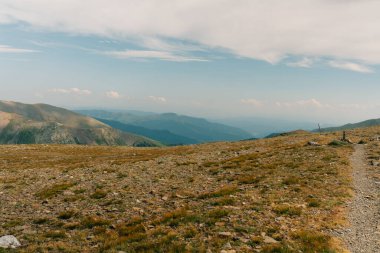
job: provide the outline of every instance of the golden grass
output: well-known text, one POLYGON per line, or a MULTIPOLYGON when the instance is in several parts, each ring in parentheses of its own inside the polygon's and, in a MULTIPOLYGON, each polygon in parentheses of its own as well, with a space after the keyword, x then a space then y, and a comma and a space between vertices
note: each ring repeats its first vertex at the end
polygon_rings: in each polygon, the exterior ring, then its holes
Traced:
MULTIPOLYGON (((251 252, 256 249, 265 252, 333 252, 337 248, 333 238, 329 237, 326 231, 344 223, 344 204, 350 197, 351 178, 348 159, 353 149, 349 146, 331 146, 327 144, 339 138, 339 134, 311 134, 301 133, 271 139, 230 143, 219 143, 182 147, 158 148, 100 147, 46 145, 0 146, 0 192, 18 199, 18 203, 7 202, 0 208, 7 216, 0 217, 0 234, 15 234, 26 246, 21 252, 205 252, 209 249, 218 253, 227 242, 239 252, 251 252), (265 244, 263 234, 279 241, 274 245, 265 244), (307 141, 315 141, 326 145, 318 147, 307 146, 307 141), (18 228, 22 225, 32 232, 26 234, 18 228), (307 251, 307 247, 314 247, 320 251, 307 251)), ((369 136, 359 132, 353 132, 348 136, 355 141, 364 140, 369 142, 369 136)), ((380 156, 380 151, 374 147, 370 156, 380 156)))

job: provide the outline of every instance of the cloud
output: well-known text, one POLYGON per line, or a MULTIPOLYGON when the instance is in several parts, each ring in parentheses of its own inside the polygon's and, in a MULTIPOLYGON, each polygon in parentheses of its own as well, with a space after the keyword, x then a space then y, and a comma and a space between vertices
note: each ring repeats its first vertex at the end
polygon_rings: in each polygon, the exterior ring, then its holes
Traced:
POLYGON ((155 102, 160 103, 166 103, 167 101, 168 100, 164 97, 156 96, 148 96, 149 99, 155 102))
POLYGON ((54 89, 48 90, 52 93, 69 94, 78 95, 90 95, 93 93, 90 90, 84 89, 83 90, 78 88, 72 88, 66 89, 60 88, 56 88, 54 89))
POLYGON ((37 52, 37 51, 29 49, 17 48, 6 45, 0 45, 0 53, 32 53, 37 52))
POLYGON ((307 68, 313 67, 312 66, 314 62, 312 59, 305 57, 304 58, 298 61, 293 62, 289 62, 285 65, 292 67, 296 67, 307 68))
POLYGON ((121 96, 118 92, 114 91, 110 90, 112 91, 108 91, 107 90, 106 95, 108 98, 117 99, 121 98, 121 96))
POLYGON ((308 107, 323 108, 327 108, 331 107, 330 105, 321 103, 321 102, 314 98, 306 100, 300 100, 293 102, 276 102, 275 105, 279 107, 308 107))
POLYGON ((248 99, 242 99, 239 101, 243 104, 250 105, 257 107, 261 107, 263 104, 264 103, 256 99, 250 98, 248 99))
POLYGON ((145 50, 126 50, 122 51, 110 51, 103 53, 109 56, 121 59, 157 59, 161 60, 178 62, 197 61, 206 61, 205 59, 190 57, 179 55, 174 54, 170 52, 161 51, 145 50))
POLYGON ((366 110, 372 107, 376 107, 372 105, 360 104, 340 104, 339 107, 342 108, 347 109, 351 109, 366 110))
MULTIPOLYGON (((14 23, 25 23, 37 28, 57 32, 66 32, 72 34, 94 35, 119 40, 141 39, 147 42, 142 44, 156 53, 132 53, 138 55, 145 54, 144 58, 154 58, 172 60, 176 57, 167 53, 177 49, 167 49, 169 43, 160 43, 164 41, 183 41, 185 45, 199 44, 209 48, 226 50, 238 56, 267 61, 271 63, 277 63, 290 56, 324 57, 335 60, 348 60, 365 64, 380 64, 380 16, 377 12, 380 8, 380 1, 366 0, 359 1, 297 0, 288 1, 274 0, 186 0, 138 0, 107 0, 68 0, 62 1, 40 0, 27 1, 21 0, 1 0, 0 5, 0 22, 5 24, 14 23)), ((300 62, 298 66, 306 66, 309 64, 300 62)), ((346 67, 353 69, 364 70, 356 67, 346 67)))
POLYGON ((331 62, 328 63, 331 67, 336 68, 346 70, 363 73, 372 73, 373 71, 373 70, 364 65, 351 62, 329 61, 331 62))

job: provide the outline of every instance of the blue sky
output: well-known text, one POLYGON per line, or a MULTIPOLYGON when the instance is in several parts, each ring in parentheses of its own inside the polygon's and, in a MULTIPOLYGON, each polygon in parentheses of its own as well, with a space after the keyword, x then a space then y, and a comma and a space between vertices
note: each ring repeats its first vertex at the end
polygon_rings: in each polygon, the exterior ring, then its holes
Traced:
POLYGON ((375 10, 379 10, 380 4, 371 0, 357 1, 295 0, 288 3, 274 0, 262 1, 205 0, 169 1, 144 0, 140 1, 58 1, 36 0, 29 1, 1 0, 0 8, 0 99, 33 103, 42 102, 70 108, 99 108, 132 109, 160 112, 173 112, 215 118, 240 117, 262 117, 340 123, 380 117, 379 87, 380 41, 380 18, 375 10))

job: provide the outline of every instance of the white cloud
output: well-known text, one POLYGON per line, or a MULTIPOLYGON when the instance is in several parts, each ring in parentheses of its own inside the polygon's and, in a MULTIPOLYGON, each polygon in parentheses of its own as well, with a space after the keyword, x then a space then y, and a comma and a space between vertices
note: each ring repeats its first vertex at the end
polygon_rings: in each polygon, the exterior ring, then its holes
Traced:
POLYGON ((114 91, 110 90, 112 91, 108 91, 107 90, 106 95, 108 98, 117 99, 121 98, 121 96, 118 92, 114 91))
POLYGON ((362 104, 340 104, 339 107, 346 109, 351 109, 366 110, 372 107, 376 107, 374 106, 373 106, 362 104))
POLYGON ((168 61, 182 62, 193 61, 205 61, 204 59, 198 58, 190 57, 179 55, 174 54, 170 52, 161 51, 145 50, 126 50, 122 51, 111 51, 103 53, 109 56, 121 59, 158 59, 168 61))
POLYGON ((263 106, 263 102, 260 101, 256 99, 250 98, 248 99, 242 99, 239 101, 243 104, 250 105, 257 107, 259 107, 263 106))
POLYGON ((155 102, 162 103, 166 103, 167 101, 168 100, 164 97, 156 96, 148 96, 149 99, 155 102))
POLYGON ((312 59, 305 57, 304 58, 298 61, 293 62, 289 62, 285 65, 292 67, 297 67, 308 68, 312 67, 312 66, 314 62, 312 59))
POLYGON ((6 45, 0 45, 0 53, 31 53, 36 52, 38 51, 28 49, 18 48, 13 47, 6 45))
POLYGON ((324 104, 314 98, 306 100, 300 100, 293 102, 276 102, 275 105, 279 107, 308 107, 323 108, 327 108, 332 107, 328 104, 324 104))
MULTIPOLYGON (((239 56, 257 59, 276 63, 290 55, 314 57, 324 57, 335 60, 349 60, 366 64, 380 64, 380 17, 379 13, 380 1, 368 0, 357 1, 329 0, 294 0, 290 1, 276 0, 161 0, 107 0, 68 0, 62 1, 40 0, 27 1, 21 0, 1 0, 0 5, 0 23, 20 22, 51 31, 58 31, 79 34, 92 34, 118 40, 144 38, 146 46, 154 51, 173 52, 168 49, 162 50, 168 45, 148 40, 157 38, 168 41, 179 40, 204 45, 208 47, 225 49, 239 56)), ((159 56, 154 52, 156 58, 173 59, 173 56, 159 56)), ((353 69, 358 67, 347 67, 353 69)))
POLYGON ((332 67, 340 69, 346 70, 363 73, 371 73, 374 71, 364 65, 351 62, 332 61, 331 60, 328 64, 332 67))
POLYGON ((52 93, 69 94, 78 95, 90 95, 93 93, 90 90, 84 89, 83 90, 78 88, 72 88, 66 89, 60 88, 56 88, 54 89, 48 90, 52 93))

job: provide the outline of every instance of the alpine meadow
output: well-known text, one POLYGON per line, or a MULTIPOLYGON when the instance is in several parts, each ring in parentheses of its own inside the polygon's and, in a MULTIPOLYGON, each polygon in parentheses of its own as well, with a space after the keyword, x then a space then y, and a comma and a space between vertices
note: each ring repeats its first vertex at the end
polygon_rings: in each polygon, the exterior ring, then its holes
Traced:
POLYGON ((380 2, 371 0, 238 0, 64 0, 0 0, 0 253, 328 253, 380 253, 380 40, 380 2))

